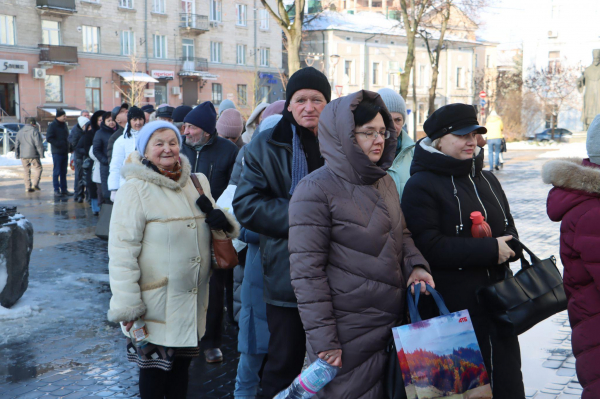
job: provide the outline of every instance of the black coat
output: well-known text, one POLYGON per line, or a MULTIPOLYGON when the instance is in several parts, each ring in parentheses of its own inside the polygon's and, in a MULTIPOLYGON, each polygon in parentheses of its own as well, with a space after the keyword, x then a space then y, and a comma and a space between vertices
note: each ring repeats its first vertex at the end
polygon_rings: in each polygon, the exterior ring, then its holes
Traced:
POLYGON ((93 151, 94 155, 102 165, 107 166, 109 165, 108 149, 108 145, 109 141, 115 132, 107 126, 103 122, 101 128, 97 130, 94 136, 93 140, 93 144, 94 148, 93 151))
POLYGON ((213 198, 217 200, 227 187, 239 149, 234 143, 215 134, 214 134, 208 142, 198 151, 184 143, 181 152, 189 159, 192 169, 192 173, 202 173, 208 178, 213 198))
POLYGON ((112 153, 114 144, 118 138, 122 136, 124 132, 123 128, 119 126, 117 130, 113 133, 108 141, 107 148, 106 152, 108 160, 109 165, 112 157, 112 153))
POLYGON ((56 119, 51 123, 49 125, 46 134, 46 139, 49 144, 51 144, 51 150, 52 154, 61 154, 65 155, 69 153, 70 148, 69 139, 68 141, 69 133, 68 128, 66 123, 57 121, 56 119))
POLYGON ((75 154, 78 159, 84 159, 89 157, 89 152, 92 145, 93 144, 94 134, 92 130, 88 130, 89 122, 85 126, 86 132, 82 134, 75 147, 75 154))
POLYGON ((292 137, 288 122, 282 119, 274 128, 262 131, 253 137, 252 141, 244 147, 244 163, 243 172, 239 180, 232 206, 236 217, 242 227, 260 234, 260 250, 263 262, 264 288, 264 298, 267 303, 277 306, 297 307, 297 300, 291 285, 288 243, 289 217, 288 210, 291 197, 289 193, 291 186, 292 156, 292 137))
MULTIPOLYGON (((76 149, 81 139, 84 135, 84 132, 77 122, 77 124, 71 129, 68 139, 72 149, 76 149)), ((76 159, 82 159, 82 154, 75 150, 74 154, 76 159)))
MULTIPOLYGON (((441 294, 451 312, 468 309, 472 320, 488 373, 492 370, 491 341, 494 347, 493 362, 494 378, 498 383, 494 390, 494 398, 524 398, 520 362, 520 350, 516 337, 492 338, 494 330, 486 310, 478 302, 477 289, 503 279, 512 274, 507 263, 498 266, 498 245, 496 237, 508 235, 518 236, 507 199, 499 182, 492 172, 482 171, 484 154, 481 148, 474 160, 458 160, 440 153, 424 143, 425 138, 417 143, 411 169, 411 176, 405 187, 401 201, 402 210, 416 245, 430 265, 436 288, 441 294), (472 238, 470 213, 478 211, 487 216, 486 220, 491 227, 493 238, 472 238), (511 392, 497 393, 501 385, 511 392)), ((517 260, 521 253, 519 244, 508 242, 517 255, 509 261, 517 260)))

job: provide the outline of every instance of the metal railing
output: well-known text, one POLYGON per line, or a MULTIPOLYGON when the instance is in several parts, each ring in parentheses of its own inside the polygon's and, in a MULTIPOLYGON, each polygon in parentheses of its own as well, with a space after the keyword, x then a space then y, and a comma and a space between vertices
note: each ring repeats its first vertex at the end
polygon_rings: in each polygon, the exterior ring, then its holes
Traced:
POLYGON ((180 13, 180 28, 187 29, 191 29, 203 31, 209 31, 209 25, 208 16, 186 13, 180 13))
POLYGON ((40 61, 43 62, 71 63, 78 63, 77 47, 71 46, 50 45, 44 44, 37 44, 40 49, 40 61))
POLYGON ((75 12, 76 10, 75 0, 36 0, 36 5, 38 8, 42 8, 62 10, 72 11, 75 12))
POLYGON ((185 56, 181 58, 182 64, 182 71, 208 71, 208 61, 206 58, 190 57, 185 56))

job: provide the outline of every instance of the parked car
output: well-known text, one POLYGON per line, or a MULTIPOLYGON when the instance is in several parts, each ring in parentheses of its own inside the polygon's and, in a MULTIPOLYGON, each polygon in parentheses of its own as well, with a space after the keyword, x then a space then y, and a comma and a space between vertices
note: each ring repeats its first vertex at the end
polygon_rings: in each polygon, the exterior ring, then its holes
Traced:
MULTIPOLYGON (((565 142, 569 141, 572 137, 573 133, 566 129, 560 128, 554 128, 554 141, 560 141, 565 142)), ((547 142, 552 140, 552 129, 546 129, 540 133, 535 134, 533 139, 539 142, 547 142)))
POLYGON ((0 123, 0 148, 4 149, 4 136, 5 138, 4 132, 8 133, 9 139, 9 151, 14 151, 15 141, 17 133, 25 124, 19 123, 0 123))

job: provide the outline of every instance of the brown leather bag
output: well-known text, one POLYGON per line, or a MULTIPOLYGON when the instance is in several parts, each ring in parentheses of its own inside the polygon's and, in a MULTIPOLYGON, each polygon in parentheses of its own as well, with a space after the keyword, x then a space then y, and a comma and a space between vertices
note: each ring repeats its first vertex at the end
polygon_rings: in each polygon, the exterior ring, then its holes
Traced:
MULTIPOLYGON (((212 263, 213 269, 224 270, 232 269, 239 264, 237 253, 233 246, 231 238, 227 237, 224 231, 220 230, 211 230, 212 236, 212 251, 213 261, 212 263)), ((192 173, 190 177, 200 196, 205 194, 196 175, 192 173)))

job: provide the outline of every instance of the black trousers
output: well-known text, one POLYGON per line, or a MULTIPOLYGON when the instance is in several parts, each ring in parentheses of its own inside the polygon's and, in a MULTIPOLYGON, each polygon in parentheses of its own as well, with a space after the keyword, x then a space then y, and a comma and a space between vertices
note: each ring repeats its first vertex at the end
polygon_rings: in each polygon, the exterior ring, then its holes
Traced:
POLYGON ((189 374, 188 373, 189 367, 192 359, 188 357, 176 358, 171 371, 166 371, 156 368, 144 368, 140 369, 139 382, 140 395, 142 399, 185 399, 187 395, 189 374))
POLYGON ((262 382, 263 394, 265 398, 271 398, 281 391, 289 386, 301 371, 304 361, 306 349, 306 337, 300 317, 298 308, 279 307, 268 304, 266 306, 268 327, 270 332, 270 337, 268 349, 268 357, 263 371, 262 382))
POLYGON ((75 176, 74 186, 75 198, 76 199, 80 197, 83 198, 84 196, 85 185, 83 179, 83 172, 82 167, 83 163, 83 159, 79 157, 72 156, 74 160, 75 176))
POLYGON ((205 350, 213 348, 220 348, 222 344, 224 307, 224 301, 226 281, 228 272, 232 274, 232 270, 214 270, 209 282, 209 300, 206 319, 206 329, 205 334, 201 341, 201 348, 205 350))

